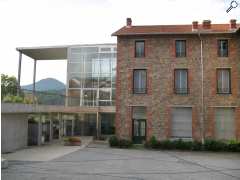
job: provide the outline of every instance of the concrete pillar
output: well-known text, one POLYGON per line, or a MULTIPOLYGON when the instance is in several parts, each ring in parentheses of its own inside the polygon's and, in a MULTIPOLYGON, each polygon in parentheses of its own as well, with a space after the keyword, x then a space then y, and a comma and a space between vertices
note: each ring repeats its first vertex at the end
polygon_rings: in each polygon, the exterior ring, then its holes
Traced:
POLYGON ((22 57, 22 52, 19 51, 19 56, 18 71, 18 80, 17 78, 18 82, 17 87, 18 85, 17 90, 17 95, 19 96, 20 95, 21 85, 20 86, 21 82, 20 84, 21 80, 21 71, 22 57))
POLYGON ((84 130, 85 130, 84 127, 85 124, 84 119, 84 115, 83 114, 79 114, 79 118, 81 125, 81 136, 84 136, 85 135, 84 130))
POLYGON ((42 143, 42 118, 40 113, 39 117, 38 126, 38 145, 41 145, 42 143))
POLYGON ((61 137, 62 133, 61 134, 62 131, 62 127, 63 129, 62 122, 62 118, 61 113, 58 113, 59 129, 59 139, 61 139, 62 135, 61 137))
POLYGON ((75 123, 75 119, 71 120, 72 122, 72 128, 71 131, 72 129, 71 135, 74 136, 74 129, 75 123))
POLYGON ((97 112, 96 117, 96 136, 98 140, 100 136, 99 125, 99 112, 97 112))
POLYGON ((35 104, 36 103, 35 92, 36 76, 36 68, 37 60, 34 60, 34 64, 33 75, 33 87, 32 92, 33 90, 32 94, 33 92, 33 103, 35 104))
POLYGON ((50 143, 53 139, 53 121, 52 116, 53 118, 52 113, 49 113, 50 125, 50 133, 49 131, 50 135, 49 139, 50 143))

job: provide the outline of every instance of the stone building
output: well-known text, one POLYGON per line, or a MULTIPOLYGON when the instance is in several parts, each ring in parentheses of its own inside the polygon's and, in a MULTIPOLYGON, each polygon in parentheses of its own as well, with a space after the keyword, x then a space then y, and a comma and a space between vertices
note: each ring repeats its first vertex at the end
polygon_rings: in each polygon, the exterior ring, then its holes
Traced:
POLYGON ((127 18, 127 25, 112 34, 117 37, 117 70, 116 93, 116 132, 118 137, 131 139, 136 143, 141 143, 153 136, 159 139, 174 138, 182 138, 200 140, 205 138, 226 139, 240 139, 240 29, 240 24, 236 24, 236 20, 232 20, 227 24, 212 24, 210 20, 204 20, 201 24, 196 21, 188 25, 169 25, 133 26, 131 18, 127 18))

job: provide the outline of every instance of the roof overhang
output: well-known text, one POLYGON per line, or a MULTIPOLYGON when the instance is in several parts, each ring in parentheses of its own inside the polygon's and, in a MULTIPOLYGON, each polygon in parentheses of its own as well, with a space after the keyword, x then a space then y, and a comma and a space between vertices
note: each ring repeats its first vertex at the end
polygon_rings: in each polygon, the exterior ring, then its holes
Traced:
POLYGON ((122 33, 120 34, 114 33, 110 36, 138 36, 142 35, 140 36, 155 35, 198 35, 199 33, 202 34, 207 34, 205 35, 212 34, 233 34, 237 32, 237 30, 235 30, 231 32, 230 31, 228 32, 217 32, 201 31, 187 32, 183 33, 175 32, 162 32, 164 33, 158 32, 142 33, 122 33))
POLYGON ((71 47, 88 47, 97 46, 101 47, 110 46, 116 46, 116 44, 114 43, 103 43, 101 44, 81 44, 69 45, 53 46, 49 46, 31 47, 20 47, 16 48, 16 50, 29 57, 35 60, 65 60, 69 57, 67 57, 68 48, 71 47))
POLYGON ((22 47, 16 48, 17 50, 18 51, 27 56, 33 59, 38 60, 63 60, 67 59, 67 52, 68 46, 47 46, 43 47, 22 47))

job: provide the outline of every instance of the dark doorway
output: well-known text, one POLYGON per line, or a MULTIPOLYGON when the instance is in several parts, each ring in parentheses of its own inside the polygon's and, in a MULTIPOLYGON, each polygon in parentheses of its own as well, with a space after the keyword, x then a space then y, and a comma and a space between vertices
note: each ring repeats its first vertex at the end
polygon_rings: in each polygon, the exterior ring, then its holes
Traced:
POLYGON ((38 143, 38 121, 33 118, 35 117, 30 117, 28 121, 28 146, 37 145, 38 143))
POLYGON ((53 130, 52 134, 53 132, 52 136, 53 134, 53 139, 59 139, 59 133, 60 127, 59 120, 55 120, 54 118, 52 126, 52 132, 53 130))
POLYGON ((142 142, 145 141, 146 137, 146 120, 144 119, 133 119, 133 143, 138 144, 144 143, 142 142))

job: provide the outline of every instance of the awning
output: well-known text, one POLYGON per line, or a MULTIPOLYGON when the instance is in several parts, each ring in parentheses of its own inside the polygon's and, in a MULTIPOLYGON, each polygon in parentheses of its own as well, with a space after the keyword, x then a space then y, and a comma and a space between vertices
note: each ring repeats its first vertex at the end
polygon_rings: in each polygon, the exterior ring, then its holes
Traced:
POLYGON ((41 47, 22 47, 16 48, 17 50, 18 51, 27 56, 33 59, 38 60, 66 60, 67 58, 67 50, 69 46, 45 46, 41 47))

